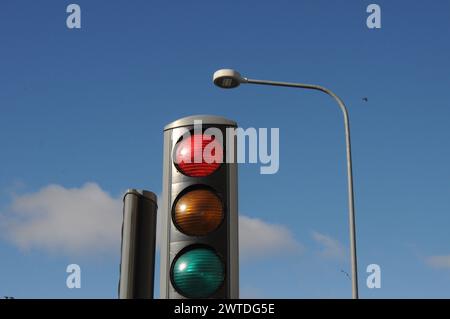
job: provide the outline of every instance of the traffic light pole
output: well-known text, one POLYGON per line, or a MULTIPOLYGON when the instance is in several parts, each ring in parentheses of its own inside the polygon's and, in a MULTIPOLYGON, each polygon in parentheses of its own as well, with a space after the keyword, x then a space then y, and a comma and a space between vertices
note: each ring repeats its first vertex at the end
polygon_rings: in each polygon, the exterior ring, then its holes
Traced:
POLYGON ((346 141, 347 165, 348 179, 348 192, 349 214, 350 249, 351 253, 352 283, 352 295, 353 299, 358 299, 358 281, 357 266, 356 243, 356 228, 355 221, 354 198, 353 184, 352 161, 351 149, 350 130, 348 111, 343 101, 333 92, 321 86, 315 85, 295 83, 249 79, 241 76, 240 73, 232 69, 223 69, 216 71, 213 75, 213 83, 217 86, 224 89, 230 89, 238 87, 241 84, 255 84, 273 86, 291 87, 296 88, 309 89, 323 92, 334 98, 334 99, 338 104, 343 114, 344 118, 346 141))

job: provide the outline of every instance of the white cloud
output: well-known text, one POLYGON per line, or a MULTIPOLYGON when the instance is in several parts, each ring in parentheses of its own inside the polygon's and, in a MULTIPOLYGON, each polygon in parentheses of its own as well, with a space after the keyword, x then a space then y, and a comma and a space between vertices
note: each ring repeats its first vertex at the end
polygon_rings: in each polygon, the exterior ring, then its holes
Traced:
POLYGON ((442 255, 440 256, 431 256, 426 258, 426 264, 430 266, 430 267, 444 269, 450 269, 450 255, 442 255))
POLYGON ((36 192, 15 197, 9 209, 8 214, 4 214, 1 223, 2 232, 11 241, 23 249, 37 248, 55 252, 60 252, 71 254, 108 252, 113 251, 117 253, 120 249, 120 237, 122 214, 122 200, 113 198, 94 183, 87 183, 79 188, 67 188, 57 185, 50 185, 36 192))
POLYGON ((327 258, 344 259, 345 257, 345 249, 343 245, 337 240, 327 235, 314 231, 313 230, 312 236, 315 241, 322 246, 320 253, 320 255, 327 258))
MULTIPOLYGON (((0 233, 19 247, 25 249, 39 249, 55 253, 72 254, 81 254, 113 252, 119 254, 120 248, 122 217, 122 197, 116 198, 112 197, 95 183, 88 183, 78 188, 67 188, 57 185, 49 185, 34 193, 15 196, 8 210, 0 215, 0 233)), ((300 252, 303 248, 301 244, 297 242, 289 229, 281 225, 268 223, 263 220, 240 215, 239 222, 240 258, 244 261, 249 257, 264 257, 295 252, 300 252)), ((161 213, 158 213, 157 243, 159 247, 159 239, 161 232, 161 213)))
POLYGON ((251 257, 262 257, 279 254, 285 254, 295 252, 300 252, 304 249, 300 243, 296 241, 291 231, 285 226, 277 224, 271 224, 263 221, 257 218, 253 218, 241 215, 239 219, 239 227, 240 257, 244 260, 251 257))

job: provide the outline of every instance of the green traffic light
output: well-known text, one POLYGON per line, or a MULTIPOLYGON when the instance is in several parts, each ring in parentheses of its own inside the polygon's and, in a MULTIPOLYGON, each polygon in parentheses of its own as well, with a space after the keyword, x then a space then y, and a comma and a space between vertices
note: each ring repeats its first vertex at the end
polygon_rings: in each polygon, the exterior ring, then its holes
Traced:
POLYGON ((220 287, 224 280, 224 266, 220 258, 213 250, 206 248, 194 248, 182 254, 176 259, 173 267, 171 276, 176 290, 184 296, 188 298, 206 298, 212 295, 220 287))

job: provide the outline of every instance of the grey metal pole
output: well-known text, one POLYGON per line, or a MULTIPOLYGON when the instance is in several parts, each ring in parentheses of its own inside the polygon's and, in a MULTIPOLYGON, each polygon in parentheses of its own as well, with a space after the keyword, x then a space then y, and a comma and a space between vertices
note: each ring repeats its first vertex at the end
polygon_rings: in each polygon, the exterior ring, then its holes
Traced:
POLYGON ((330 90, 321 86, 315 85, 283 82, 259 80, 250 79, 246 78, 242 78, 240 83, 258 84, 262 85, 277 86, 310 89, 323 92, 333 97, 338 104, 343 114, 344 119, 346 142, 347 168, 348 182, 348 194, 349 216, 350 247, 352 275, 352 299, 359 299, 358 286, 357 261, 356 246, 356 224, 355 220, 354 197, 353 182, 352 159, 351 151, 350 128, 348 112, 344 102, 334 93, 330 90))
POLYGON ((152 192, 129 189, 124 196, 121 255, 119 290, 119 299, 153 299, 154 285, 155 243, 156 239, 157 203, 157 196, 152 192))

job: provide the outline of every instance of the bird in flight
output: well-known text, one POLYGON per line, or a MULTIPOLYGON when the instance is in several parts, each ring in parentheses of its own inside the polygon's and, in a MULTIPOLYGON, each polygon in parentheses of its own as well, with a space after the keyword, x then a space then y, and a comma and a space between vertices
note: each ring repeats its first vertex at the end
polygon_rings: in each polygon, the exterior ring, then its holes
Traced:
POLYGON ((366 102, 368 102, 368 98, 367 97, 363 97, 362 100, 366 102))

